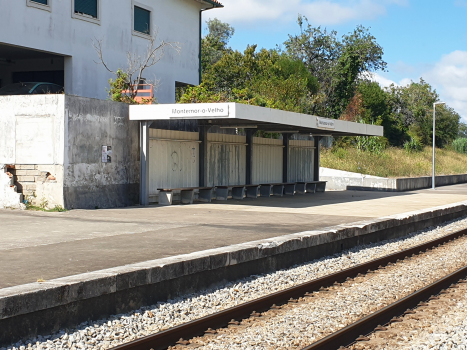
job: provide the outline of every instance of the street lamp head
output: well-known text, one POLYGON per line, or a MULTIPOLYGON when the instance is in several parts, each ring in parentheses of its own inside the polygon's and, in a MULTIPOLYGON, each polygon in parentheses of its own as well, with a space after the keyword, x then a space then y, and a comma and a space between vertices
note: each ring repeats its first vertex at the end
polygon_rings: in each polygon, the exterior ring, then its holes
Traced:
POLYGON ((433 104, 434 106, 439 105, 443 105, 447 103, 444 102, 436 102, 433 104))

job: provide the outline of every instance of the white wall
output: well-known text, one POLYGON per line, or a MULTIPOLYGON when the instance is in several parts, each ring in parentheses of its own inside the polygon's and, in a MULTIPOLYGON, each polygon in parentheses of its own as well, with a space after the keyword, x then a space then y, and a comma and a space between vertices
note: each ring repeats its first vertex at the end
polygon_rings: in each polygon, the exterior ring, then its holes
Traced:
POLYGON ((65 95, 35 95, 31 96, 0 96, 0 164, 51 164, 63 165, 64 159, 64 105, 65 95))
POLYGON ((253 178, 252 180, 253 184, 280 183, 283 181, 283 173, 282 175, 283 167, 282 163, 283 161, 283 140, 279 139, 272 139, 253 137, 253 178))
POLYGON ((198 187, 199 183, 199 133, 154 129, 150 129, 150 134, 149 169, 150 177, 149 192, 151 196, 156 195, 159 188, 198 187))
POLYGON ((314 141, 302 140, 289 140, 289 151, 288 174, 288 182, 295 182, 310 181, 314 180, 313 168, 314 158, 314 150, 315 146, 314 141))
MULTIPOLYGON (((106 63, 113 69, 126 67, 127 62, 126 52, 131 51, 143 54, 149 42, 147 39, 132 34, 132 0, 101 0, 100 24, 93 23, 72 17, 72 0, 51 0, 51 12, 32 7, 26 6, 27 0, 0 0, 0 44, 10 44, 43 51, 65 56, 65 82, 67 94, 106 99, 107 95, 108 79, 112 77, 103 66, 95 63, 97 56, 92 46, 92 40, 102 39, 106 63)), ((180 55, 168 50, 160 62, 145 73, 145 77, 151 79, 155 77, 160 80, 161 85, 156 95, 160 103, 174 103, 175 95, 174 89, 175 80, 197 85, 199 76, 198 66, 199 38, 199 11, 203 5, 193 0, 138 0, 139 4, 152 8, 152 21, 159 30, 159 39, 179 43, 182 51, 180 55)))
POLYGON ((208 133, 208 148, 207 152, 208 156, 207 165, 207 186, 228 185, 242 185, 246 183, 246 136, 222 134, 208 133))

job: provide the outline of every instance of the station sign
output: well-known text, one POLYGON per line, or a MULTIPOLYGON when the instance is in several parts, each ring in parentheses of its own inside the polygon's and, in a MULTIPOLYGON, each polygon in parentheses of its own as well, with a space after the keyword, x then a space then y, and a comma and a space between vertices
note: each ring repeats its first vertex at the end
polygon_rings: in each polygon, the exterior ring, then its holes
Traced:
POLYGON ((335 130, 335 120, 331 119, 317 117, 317 128, 329 130, 335 130))
POLYGON ((190 119, 206 119, 225 118, 230 116, 229 105, 228 103, 203 103, 201 104, 167 104, 130 106, 130 120, 151 120, 190 119))

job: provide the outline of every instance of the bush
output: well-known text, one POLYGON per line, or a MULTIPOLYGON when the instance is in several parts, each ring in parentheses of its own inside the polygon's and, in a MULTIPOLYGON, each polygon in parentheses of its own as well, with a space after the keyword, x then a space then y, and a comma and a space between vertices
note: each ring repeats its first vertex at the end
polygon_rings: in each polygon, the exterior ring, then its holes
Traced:
POLYGON ((388 144, 388 140, 384 137, 368 136, 357 136, 356 138, 355 136, 356 144, 356 148, 361 151, 365 151, 379 155, 382 154, 383 150, 387 148, 388 144))
POLYGON ((405 150, 409 153, 414 152, 420 152, 423 150, 423 146, 421 142, 417 139, 412 137, 410 141, 406 141, 403 146, 405 150))
POLYGON ((458 138, 453 141, 452 146, 455 151, 460 153, 467 154, 467 138, 458 138))

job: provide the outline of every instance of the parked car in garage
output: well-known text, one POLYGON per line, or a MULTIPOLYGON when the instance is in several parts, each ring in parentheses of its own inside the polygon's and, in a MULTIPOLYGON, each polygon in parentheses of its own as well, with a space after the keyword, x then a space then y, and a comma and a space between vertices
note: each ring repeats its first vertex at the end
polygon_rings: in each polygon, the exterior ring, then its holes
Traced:
POLYGON ((43 82, 22 82, 20 83, 16 83, 7 85, 1 88, 0 89, 0 95, 18 95, 41 94, 60 94, 64 92, 63 86, 51 83, 43 82))

